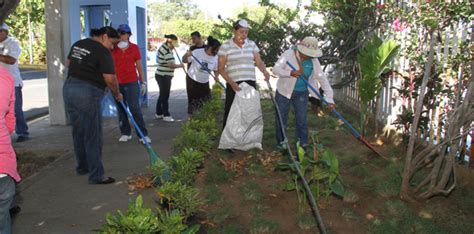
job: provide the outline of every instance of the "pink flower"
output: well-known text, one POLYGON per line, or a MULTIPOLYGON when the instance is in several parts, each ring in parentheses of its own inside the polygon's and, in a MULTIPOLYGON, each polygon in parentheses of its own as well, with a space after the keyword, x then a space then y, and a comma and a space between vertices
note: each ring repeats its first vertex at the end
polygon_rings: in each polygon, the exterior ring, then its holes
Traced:
POLYGON ((397 17, 392 23, 392 29, 398 32, 400 32, 404 30, 406 28, 404 24, 401 22, 400 18, 397 17))

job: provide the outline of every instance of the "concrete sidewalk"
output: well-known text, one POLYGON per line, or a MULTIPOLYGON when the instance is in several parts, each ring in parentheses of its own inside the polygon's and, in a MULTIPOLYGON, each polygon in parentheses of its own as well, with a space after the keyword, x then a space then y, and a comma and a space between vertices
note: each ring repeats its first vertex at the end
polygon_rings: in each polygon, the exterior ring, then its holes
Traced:
MULTIPOLYGON (((104 224, 106 212, 114 212, 118 209, 126 210, 129 199, 136 197, 137 193, 129 193, 126 181, 127 177, 148 172, 149 160, 146 150, 135 135, 131 142, 119 143, 118 139, 120 135, 116 118, 104 119, 104 137, 103 160, 106 176, 112 176, 118 181, 114 184, 108 185, 88 185, 86 176, 79 176, 74 173, 75 162, 72 145, 71 130, 69 126, 50 126, 47 117, 30 124, 30 130, 36 135, 27 142, 13 145, 16 150, 42 151, 43 152, 63 150, 66 154, 35 175, 24 180, 18 187, 22 200, 20 204, 22 210, 15 219, 13 223, 13 233, 92 233, 104 224)), ((184 91, 178 91, 173 93, 170 102, 170 110, 172 114, 178 121, 174 123, 169 123, 153 119, 156 95, 151 95, 150 107, 143 110, 149 133, 154 148, 161 157, 166 158, 171 157, 173 139, 180 130, 181 125, 187 117, 186 111, 187 103, 184 91)), ((143 195, 150 197, 153 191, 149 190, 143 195)))

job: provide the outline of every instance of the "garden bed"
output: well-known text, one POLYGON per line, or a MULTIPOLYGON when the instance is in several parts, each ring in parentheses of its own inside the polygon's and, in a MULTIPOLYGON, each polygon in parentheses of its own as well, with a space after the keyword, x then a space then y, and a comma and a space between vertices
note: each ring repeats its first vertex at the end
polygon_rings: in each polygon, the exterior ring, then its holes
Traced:
MULTIPOLYGON (((286 153, 275 150, 274 110, 270 100, 262 100, 265 127, 263 139, 264 150, 238 151, 230 152, 217 149, 222 112, 222 102, 219 98, 222 92, 214 89, 212 101, 208 103, 183 126, 174 143, 175 155, 166 163, 170 170, 170 181, 164 182, 163 173, 167 168, 162 164, 156 164, 150 169, 153 175, 156 207, 144 207, 141 196, 130 204, 128 211, 107 217, 107 224, 102 228, 103 233, 136 231, 144 232, 181 233, 317 233, 318 228, 304 194, 295 190, 299 185, 296 175, 289 171, 275 170, 289 163, 286 153)), ((399 200, 401 163, 405 150, 403 146, 386 145, 379 139, 377 149, 391 160, 385 161, 357 141, 341 123, 329 114, 319 116, 309 112, 309 123, 312 146, 305 159, 311 159, 315 167, 307 172, 314 173, 318 171, 336 173, 310 182, 327 229, 331 233, 468 233, 474 231, 474 214, 470 211, 474 209, 474 195, 473 172, 459 168, 458 187, 448 198, 436 197, 425 203, 406 203, 399 200), (330 186, 329 178, 342 182, 343 192, 330 186), (331 168, 327 162, 330 157, 332 161, 331 168)), ((132 188, 148 189, 150 183, 142 178, 134 180, 132 188)), ((294 138, 294 119, 290 114, 288 136, 294 138)))

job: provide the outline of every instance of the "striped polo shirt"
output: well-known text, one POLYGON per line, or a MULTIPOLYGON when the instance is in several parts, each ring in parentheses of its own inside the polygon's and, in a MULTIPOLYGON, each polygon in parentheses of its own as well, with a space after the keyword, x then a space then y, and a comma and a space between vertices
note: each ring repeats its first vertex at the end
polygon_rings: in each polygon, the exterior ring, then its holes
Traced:
POLYGON ((157 62, 157 68, 155 73, 156 75, 165 76, 173 76, 174 74, 174 68, 169 67, 167 63, 175 63, 173 52, 167 45, 165 42, 158 50, 157 55, 158 59, 157 62))
POLYGON ((256 44, 253 41, 246 39, 244 44, 242 48, 237 45, 232 38, 224 42, 220 48, 217 56, 225 56, 227 59, 226 67, 225 69, 229 76, 233 81, 256 80, 254 53, 258 53, 260 51, 256 44))

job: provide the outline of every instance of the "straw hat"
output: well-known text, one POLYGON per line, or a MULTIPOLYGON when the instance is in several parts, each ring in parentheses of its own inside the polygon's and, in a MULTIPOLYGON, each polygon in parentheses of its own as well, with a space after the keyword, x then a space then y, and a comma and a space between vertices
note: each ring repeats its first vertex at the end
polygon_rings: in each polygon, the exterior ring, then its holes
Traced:
POLYGON ((299 52, 310 57, 320 57, 322 56, 322 52, 320 48, 319 50, 318 44, 318 40, 314 37, 306 37, 296 45, 299 52))

